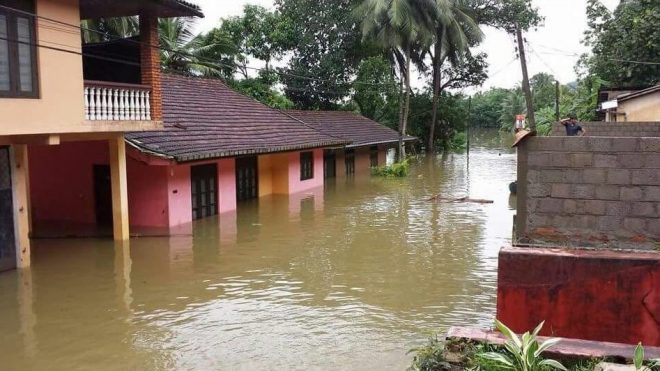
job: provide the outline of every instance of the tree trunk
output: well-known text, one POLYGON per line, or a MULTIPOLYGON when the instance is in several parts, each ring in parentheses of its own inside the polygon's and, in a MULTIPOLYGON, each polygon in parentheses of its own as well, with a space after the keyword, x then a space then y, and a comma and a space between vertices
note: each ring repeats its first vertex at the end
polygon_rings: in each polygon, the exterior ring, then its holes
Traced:
POLYGON ((405 94, 404 90, 405 86, 404 80, 405 76, 405 67, 400 63, 400 67, 399 106, 399 117, 398 128, 399 138, 397 156, 397 161, 403 161, 402 155, 404 152, 403 137, 404 119, 403 121, 404 113, 404 104, 405 94))
POLYGON ((406 157, 405 148, 403 141, 403 137, 405 137, 407 132, 407 124, 409 116, 410 108, 411 84, 410 78, 411 74, 410 72, 411 66, 411 47, 409 46, 406 51, 406 60, 405 83, 405 104, 403 116, 403 122, 402 129, 400 135, 400 145, 402 161, 406 157))
POLYGON ((441 46, 440 42, 436 42, 435 49, 435 54, 433 60, 433 70, 434 74, 433 83, 434 83, 433 92, 432 119, 429 131, 428 152, 435 152, 435 130, 437 124, 441 82, 441 46))

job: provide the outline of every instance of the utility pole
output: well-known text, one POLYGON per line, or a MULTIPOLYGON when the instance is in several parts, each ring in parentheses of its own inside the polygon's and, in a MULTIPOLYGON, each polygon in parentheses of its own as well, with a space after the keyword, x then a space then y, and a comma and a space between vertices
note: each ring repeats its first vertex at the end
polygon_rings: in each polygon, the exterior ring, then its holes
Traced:
POLYGON ((468 161, 469 161, 470 145, 470 125, 471 119, 470 121, 471 113, 471 105, 472 97, 470 96, 468 100, 468 115, 466 128, 467 150, 468 161))
POLYGON ((535 132, 536 130, 536 126, 533 103, 532 93, 530 88, 527 68, 525 51, 523 41, 522 33, 521 29, 517 27, 516 31, 519 53, 521 63, 523 79, 522 86, 523 91, 525 95, 527 111, 527 119, 530 131, 535 132))
POLYGON ((561 118, 560 117, 560 88, 559 81, 556 81, 555 88, 555 96, 556 94, 555 101, 555 107, 556 121, 559 122, 561 118))

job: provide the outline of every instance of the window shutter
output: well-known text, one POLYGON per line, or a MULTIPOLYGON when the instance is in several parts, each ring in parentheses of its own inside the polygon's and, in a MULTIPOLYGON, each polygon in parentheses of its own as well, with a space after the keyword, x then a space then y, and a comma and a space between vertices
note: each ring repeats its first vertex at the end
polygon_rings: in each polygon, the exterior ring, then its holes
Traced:
POLYGON ((33 92, 33 83, 32 78, 33 74, 32 53, 32 37, 31 32, 30 19, 23 17, 17 17, 17 31, 19 68, 20 90, 23 92, 33 92))
POLYGON ((10 91, 10 79, 9 56, 8 34, 8 30, 7 15, 0 15, 0 91, 10 91))

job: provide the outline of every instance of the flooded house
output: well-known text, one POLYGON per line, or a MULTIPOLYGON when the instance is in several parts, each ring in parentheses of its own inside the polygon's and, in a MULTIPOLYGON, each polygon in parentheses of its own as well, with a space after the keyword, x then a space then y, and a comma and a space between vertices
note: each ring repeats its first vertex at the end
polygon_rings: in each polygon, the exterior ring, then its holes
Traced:
POLYGON ((158 1, 35 0, 3 1, 0 11, 0 115, 2 122, 0 131, 0 271, 30 265, 30 239, 41 227, 59 229, 58 222, 66 225, 105 222, 116 240, 129 239, 127 172, 124 133, 162 129, 162 116, 160 98, 160 61, 157 32, 158 18, 171 17, 198 17, 203 15, 196 6, 177 0, 158 1), (110 72, 92 81, 84 72, 80 20, 139 15, 139 58, 135 63, 138 71, 132 84, 116 82, 110 72))
POLYGON ((343 146, 351 142, 342 138, 322 133, 305 123, 260 103, 233 90, 220 80, 167 75, 163 77, 163 108, 165 128, 159 131, 130 133, 126 137, 129 148, 127 160, 128 176, 129 211, 132 226, 145 230, 164 230, 176 233, 177 227, 186 228, 195 220, 236 210, 238 203, 270 195, 291 195, 323 188, 323 149, 343 146))
MULTIPOLYGON (((312 126, 323 133, 348 140, 352 143, 344 147, 324 150, 324 170, 326 178, 349 176, 356 174, 368 174, 371 167, 382 166, 386 164, 386 158, 388 150, 395 149, 399 141, 399 133, 379 123, 361 115, 347 111, 314 111, 286 110, 287 114, 312 126)), ((406 136, 401 139, 406 143, 417 141, 416 137, 406 136)))
POLYGON ((600 114, 605 116, 604 120, 608 122, 655 122, 660 121, 660 84, 643 89, 626 91, 622 91, 611 99, 604 101, 600 103, 600 114))

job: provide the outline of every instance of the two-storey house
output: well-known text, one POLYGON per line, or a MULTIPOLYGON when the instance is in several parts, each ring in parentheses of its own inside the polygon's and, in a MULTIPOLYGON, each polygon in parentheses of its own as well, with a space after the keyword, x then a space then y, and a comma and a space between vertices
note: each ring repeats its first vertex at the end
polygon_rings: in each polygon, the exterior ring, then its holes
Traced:
POLYGON ((33 228, 33 213, 45 214, 75 210, 77 204, 94 203, 95 215, 86 217, 107 221, 115 240, 127 240, 129 236, 126 154, 124 133, 162 129, 160 50, 158 40, 158 18, 202 16, 198 7, 179 0, 0 0, 0 271, 30 265, 30 239, 33 228), (123 55, 93 55, 83 51, 80 20, 139 16, 140 34, 135 40, 140 46, 140 60, 125 62, 139 65, 139 75, 128 81, 115 71, 93 68, 93 76, 89 76, 83 62, 123 61, 123 55), (84 147, 89 142, 102 143, 107 147, 103 159, 89 159, 84 147), (67 173, 68 164, 78 163, 81 159, 91 160, 84 172, 67 173), (39 189, 41 210, 32 210, 31 204, 31 188, 39 189), (42 165, 42 158, 58 159, 59 166, 42 165), (81 184, 93 194, 86 194, 76 188, 81 184), (35 172, 39 174, 38 182, 30 181, 35 172))

